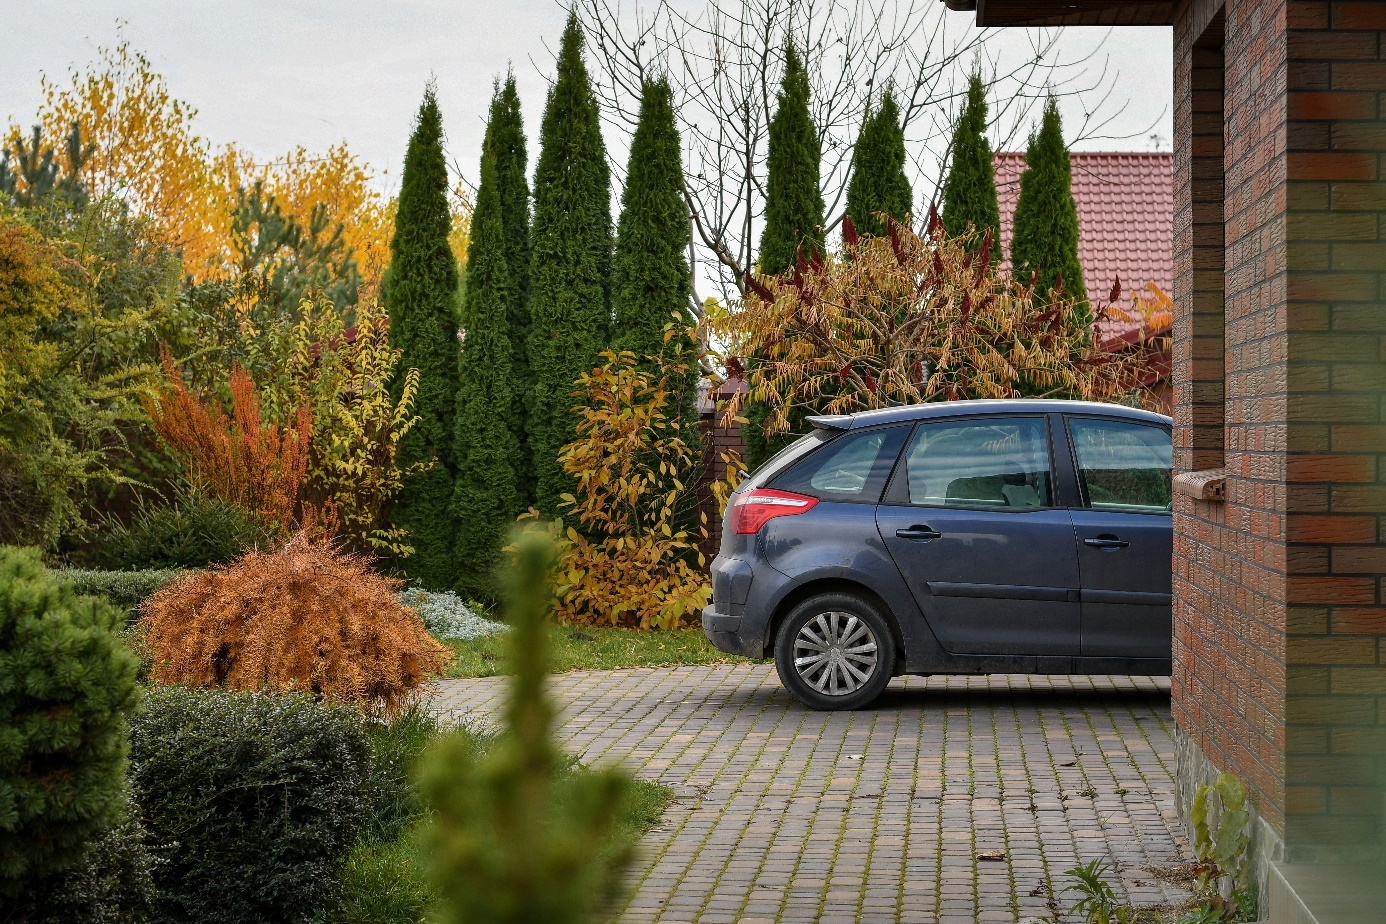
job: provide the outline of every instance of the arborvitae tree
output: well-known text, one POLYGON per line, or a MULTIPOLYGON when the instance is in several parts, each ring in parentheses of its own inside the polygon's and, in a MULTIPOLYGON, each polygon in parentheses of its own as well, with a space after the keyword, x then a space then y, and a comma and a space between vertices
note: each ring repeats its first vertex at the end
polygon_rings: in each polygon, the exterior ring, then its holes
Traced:
POLYGON ((820 176, 821 142, 810 115, 809 80, 802 61, 792 42, 787 42, 785 51, 786 65, 775 114, 769 126, 765 224, 760 241, 759 272, 775 276, 795 265, 800 245, 808 255, 814 248, 823 251, 824 204, 819 185, 820 176))
POLYGON ((1085 325, 1091 323, 1091 313, 1078 255, 1079 229, 1075 203, 1071 191, 1071 162, 1063 139, 1060 117, 1055 99, 1051 97, 1046 104, 1040 128, 1030 136, 1013 225, 1011 261, 1015 278, 1025 283, 1037 272, 1036 295, 1045 302, 1061 276, 1064 292, 1078 299, 1080 307, 1070 322, 1085 325))
POLYGON ((514 470, 519 451, 514 429, 515 423, 509 318, 511 280, 505 258, 506 243, 494 153, 488 146, 484 151, 468 250, 468 281, 462 312, 464 330, 457 397, 455 458, 457 462, 453 510, 457 520, 455 589, 466 598, 489 601, 495 597, 493 575, 508 530, 520 509, 514 470))
POLYGON ((904 132, 900 122, 900 113, 892 92, 888 90, 877 109, 867 114, 854 149, 852 175, 847 194, 847 213, 859 233, 880 236, 887 234, 887 224, 878 216, 883 213, 901 224, 908 221, 912 211, 912 190, 904 170, 906 158, 904 132))
POLYGON ((571 481, 557 461, 562 448, 576 436, 573 390, 578 376, 593 369, 608 341, 610 321, 610 275, 612 247, 609 174, 596 100, 583 59, 583 37, 576 17, 570 13, 557 62, 557 77, 549 92, 541 129, 540 150, 534 181, 534 211, 531 238, 532 251, 528 299, 530 314, 529 359, 532 387, 530 395, 530 441, 535 472, 537 510, 547 517, 558 516, 560 495, 570 492, 571 481))
POLYGON ((515 78, 512 72, 493 98, 485 143, 493 158, 499 202, 500 219, 504 234, 504 259, 509 273, 508 316, 514 407, 512 413, 512 429, 520 449, 515 461, 515 481, 521 508, 526 507, 534 501, 534 474, 528 422, 529 411, 527 395, 531 374, 528 353, 530 319, 527 298, 530 263, 530 192, 528 182, 527 147, 515 78))
MULTIPOLYGON (((697 343, 686 333, 664 343, 665 328, 672 323, 687 328, 691 281, 687 253, 690 236, 689 217, 683 195, 681 147, 669 84, 662 79, 643 82, 639 121, 632 142, 613 265, 613 347, 634 353, 641 367, 656 365, 645 357, 665 356, 666 365, 684 364, 689 368, 678 383, 669 383, 678 393, 675 406, 683 440, 696 448, 698 442, 697 389, 697 343)), ((677 473, 684 480, 688 473, 677 473)))
MULTIPOLYGON (((758 269, 762 274, 777 275, 795 266, 801 246, 806 256, 823 249, 824 205, 819 185, 822 144, 809 112, 809 80, 801 59, 791 40, 786 45, 786 67, 777 99, 777 109, 769 127, 765 225, 761 236, 758 269)), ((792 437, 765 438, 762 427, 770 409, 753 402, 746 410, 747 423, 743 428, 748 463, 753 470, 780 450, 792 437)))
POLYGON ((426 90, 405 159, 391 250, 391 263, 382 288, 390 322, 390 345, 403 351, 393 388, 396 393, 403 387, 403 372, 416 367, 421 374, 414 409, 419 419, 402 441, 396 462, 403 468, 423 461, 432 467, 406 477, 392 516, 395 524, 408 530, 415 552, 401 562, 402 571, 432 590, 446 590, 454 583, 454 522, 452 514, 454 424, 458 359, 455 306, 459 273, 448 239, 450 224, 447 171, 442 145, 442 122, 432 86, 426 90))
POLYGON ((969 233, 969 229, 980 237, 989 228, 992 233, 992 260, 999 263, 1001 257, 999 205, 995 183, 993 153, 986 133, 988 125, 986 91, 980 76, 975 73, 970 77, 967 100, 954 132, 950 170, 944 185, 941 217, 945 231, 951 236, 959 236, 969 233))

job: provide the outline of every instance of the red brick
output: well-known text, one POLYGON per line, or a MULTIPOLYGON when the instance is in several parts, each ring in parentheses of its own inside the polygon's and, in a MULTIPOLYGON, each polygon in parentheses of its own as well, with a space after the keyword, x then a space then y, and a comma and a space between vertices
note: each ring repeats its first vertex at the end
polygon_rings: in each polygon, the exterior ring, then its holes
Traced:
POLYGON ((1376 582, 1368 578, 1346 577, 1309 577, 1295 576, 1286 578, 1286 600, 1291 603, 1322 604, 1370 605, 1376 603, 1376 582))
POLYGON ((1386 90, 1386 63, 1346 62, 1334 65, 1332 76, 1332 88, 1336 90, 1386 90))
POLYGON ((1386 545, 1334 547, 1331 554, 1332 571, 1336 574, 1386 574, 1386 545))
POLYGON ((1369 92, 1331 92, 1297 91, 1289 94, 1289 115, 1290 119, 1311 121, 1320 120, 1373 119, 1377 116, 1377 94, 1369 92))
POLYGON ((1334 634, 1347 635, 1353 634, 1372 635, 1386 635, 1386 607, 1337 607, 1331 613, 1331 627, 1334 634))
POLYGON ((1286 539, 1290 542, 1315 543, 1369 543, 1377 541, 1377 518, 1368 516, 1321 515, 1292 515, 1286 518, 1286 539))
POLYGON ((1377 176, 1377 159, 1370 154, 1354 153, 1290 153, 1288 157, 1288 175, 1291 180, 1374 180, 1377 176))
POLYGON ((1315 454, 1291 456, 1286 462, 1286 480, 1297 482, 1370 482, 1376 479, 1375 457, 1368 455, 1315 454))
POLYGON ((1386 695, 1386 665, 1371 667, 1336 667, 1331 669, 1331 693, 1362 694, 1378 696, 1386 695))
POLYGON ((1376 664, 1376 639, 1362 637, 1341 637, 1335 638, 1289 639, 1287 657, 1294 664, 1376 664))
POLYGON ((1374 34, 1363 32, 1341 32, 1336 31, 1296 32, 1289 33, 1289 55, 1295 59, 1363 60, 1377 58, 1378 39, 1374 34))
POLYGON ((1386 30, 1386 5, 1378 2, 1335 2, 1332 8, 1332 26, 1336 29, 1386 30))

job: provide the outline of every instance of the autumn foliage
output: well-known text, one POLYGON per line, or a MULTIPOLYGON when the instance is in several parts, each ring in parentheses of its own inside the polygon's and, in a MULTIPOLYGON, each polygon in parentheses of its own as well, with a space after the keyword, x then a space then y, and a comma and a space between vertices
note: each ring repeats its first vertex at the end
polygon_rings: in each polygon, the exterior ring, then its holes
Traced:
POLYGON ((906 225, 891 222, 886 237, 859 236, 849 220, 845 221, 842 253, 799 259, 797 267, 774 279, 750 278, 744 306, 717 322, 733 354, 754 358, 746 373, 749 391, 728 404, 733 416, 749 401, 766 403, 771 409, 765 424, 767 434, 788 432, 794 413, 847 413, 899 404, 962 399, 1040 397, 1122 401, 1140 387, 1139 357, 1099 351, 1087 326, 1066 323, 1075 311, 1060 287, 1044 303, 1036 298, 1033 282, 1005 279, 991 259, 990 235, 980 243, 946 235, 933 212, 923 235, 906 225))
POLYGON ((374 711, 395 712, 411 691, 447 666, 451 652, 429 635, 417 614, 400 603, 395 593, 402 582, 377 574, 366 557, 346 552, 327 541, 300 534, 274 552, 250 551, 231 565, 194 573, 163 588, 142 605, 141 627, 152 662, 152 682, 243 691, 309 692, 374 711))
POLYGON ((693 485, 680 482, 677 473, 690 471, 697 461, 681 430, 673 391, 687 370, 675 365, 656 373, 638 367, 633 353, 602 353, 603 364, 579 378, 577 393, 585 402, 574 410, 578 418, 577 438, 565 447, 558 461, 575 483, 575 493, 560 496, 566 524, 554 524, 560 548, 555 615, 563 623, 584 625, 603 624, 643 628, 674 629, 698 613, 711 596, 698 543, 704 535, 705 523, 691 529, 683 523, 691 505, 693 485))
POLYGON ((252 512, 265 525, 286 535, 297 523, 314 517, 302 508, 301 495, 308 467, 312 422, 311 410, 306 403, 297 408, 292 426, 281 427, 262 421, 259 395, 247 371, 235 367, 230 374, 231 414, 226 414, 219 397, 203 398, 190 391, 170 357, 165 356, 166 388, 145 404, 152 426, 184 468, 191 482, 209 493, 252 512))

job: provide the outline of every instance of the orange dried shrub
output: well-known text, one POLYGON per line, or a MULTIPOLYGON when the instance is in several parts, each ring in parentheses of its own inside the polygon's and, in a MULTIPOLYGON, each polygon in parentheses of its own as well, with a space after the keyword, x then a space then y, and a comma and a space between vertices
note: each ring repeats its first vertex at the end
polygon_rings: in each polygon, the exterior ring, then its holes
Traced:
POLYGON ((401 604, 395 594, 402 582, 374 572, 367 557, 346 552, 325 539, 299 534, 274 552, 251 551, 227 566, 194 573, 165 587, 142 604, 140 626, 152 663, 150 678, 154 683, 244 691, 311 692, 332 700, 352 703, 369 712, 394 713, 414 689, 449 665, 452 651, 429 635, 417 613, 401 604))

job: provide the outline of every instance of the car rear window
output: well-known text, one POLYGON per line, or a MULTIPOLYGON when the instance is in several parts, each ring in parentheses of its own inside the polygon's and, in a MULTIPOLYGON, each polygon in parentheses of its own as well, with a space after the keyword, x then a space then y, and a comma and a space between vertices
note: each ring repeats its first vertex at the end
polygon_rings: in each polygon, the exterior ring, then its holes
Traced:
POLYGON ((795 464, 773 482, 775 488, 818 498, 822 500, 855 503, 876 503, 911 427, 896 425, 847 432, 795 464))

